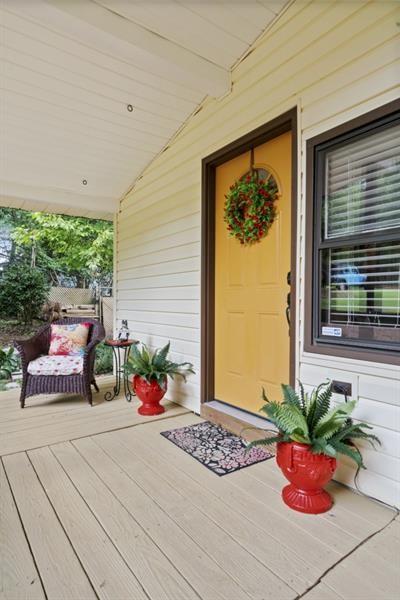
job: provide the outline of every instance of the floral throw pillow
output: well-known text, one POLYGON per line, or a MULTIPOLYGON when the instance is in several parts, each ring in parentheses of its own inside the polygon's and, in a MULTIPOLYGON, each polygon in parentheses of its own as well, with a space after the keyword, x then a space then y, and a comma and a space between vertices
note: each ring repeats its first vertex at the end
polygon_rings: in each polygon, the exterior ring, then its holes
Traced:
POLYGON ((84 354, 84 349, 87 344, 89 329, 91 325, 90 323, 83 322, 76 324, 61 325, 55 324, 51 324, 51 337, 50 342, 49 355, 66 355, 75 356, 84 354))

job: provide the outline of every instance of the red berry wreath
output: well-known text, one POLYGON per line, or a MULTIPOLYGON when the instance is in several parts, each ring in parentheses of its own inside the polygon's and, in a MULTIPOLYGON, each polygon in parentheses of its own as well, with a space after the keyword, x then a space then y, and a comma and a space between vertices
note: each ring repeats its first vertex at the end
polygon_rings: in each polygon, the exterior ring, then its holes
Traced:
POLYGON ((275 202, 278 196, 278 188, 275 179, 271 176, 266 179, 259 179, 257 171, 253 171, 243 176, 233 184, 225 198, 224 219, 228 227, 229 235, 239 240, 241 244, 249 245, 259 241, 265 237, 273 222, 276 214, 275 202))

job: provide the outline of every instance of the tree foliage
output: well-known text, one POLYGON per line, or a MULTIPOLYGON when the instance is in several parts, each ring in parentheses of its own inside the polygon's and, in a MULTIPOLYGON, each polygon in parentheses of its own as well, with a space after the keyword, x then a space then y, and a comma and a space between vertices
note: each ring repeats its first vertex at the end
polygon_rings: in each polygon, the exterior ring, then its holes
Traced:
POLYGON ((0 348, 0 380, 11 380, 13 372, 20 368, 20 360, 13 347, 6 349, 8 350, 0 348))
POLYGON ((113 228, 110 222, 85 218, 36 212, 32 213, 15 209, 0 209, 0 225, 7 226, 12 244, 5 259, 8 264, 24 264, 34 267, 39 267, 53 285, 60 285, 62 278, 70 278, 78 286, 88 286, 95 283, 109 287, 112 283, 113 259, 113 228))
POLYGON ((47 298, 49 289, 49 285, 43 272, 37 268, 33 269, 28 269, 22 265, 14 265, 7 268, 0 283, 0 314, 4 317, 16 318, 23 323, 30 324, 34 318, 38 317, 41 311, 43 305, 47 298))

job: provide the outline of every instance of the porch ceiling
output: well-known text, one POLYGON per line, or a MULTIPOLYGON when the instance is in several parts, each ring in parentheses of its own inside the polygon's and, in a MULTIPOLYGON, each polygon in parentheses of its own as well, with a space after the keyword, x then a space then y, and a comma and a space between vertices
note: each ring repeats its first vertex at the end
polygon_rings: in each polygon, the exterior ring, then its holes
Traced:
POLYGON ((288 0, 182 0, 23 0, 2 0, 0 11, 1 37, 1 124, 0 205, 107 218, 111 218, 119 200, 153 158, 160 152, 207 95, 218 97, 230 91, 230 68, 245 54, 252 43, 282 9, 288 0))

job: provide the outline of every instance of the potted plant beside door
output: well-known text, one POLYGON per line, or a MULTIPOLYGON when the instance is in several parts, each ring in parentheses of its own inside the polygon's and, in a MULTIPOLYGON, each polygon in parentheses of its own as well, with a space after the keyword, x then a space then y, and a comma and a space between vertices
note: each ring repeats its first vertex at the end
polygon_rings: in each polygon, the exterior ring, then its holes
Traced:
POLYGON ((284 397, 282 403, 268 400, 263 389, 263 399, 265 403, 261 410, 278 429, 275 435, 252 442, 247 446, 277 444, 276 460, 284 475, 291 482, 282 491, 282 498, 289 507, 301 512, 315 514, 325 512, 332 507, 332 498, 323 488, 332 478, 336 468, 338 454, 346 455, 355 462, 358 468, 365 468, 360 450, 355 444, 353 440, 368 440, 371 444, 380 443, 378 438, 365 430, 372 429, 367 423, 353 421, 350 416, 356 405, 356 401, 348 401, 331 408, 332 392, 332 383, 321 384, 309 395, 304 392, 303 386, 300 382, 300 394, 288 385, 282 385, 284 397))
POLYGON ((127 375, 133 374, 133 387, 135 392, 142 403, 138 410, 139 414, 149 416, 161 414, 166 410, 160 403, 167 390, 167 380, 169 376, 172 380, 176 376, 180 376, 185 382, 187 374, 194 373, 193 366, 190 362, 178 363, 173 362, 168 359, 170 347, 170 341, 166 346, 153 352, 143 343, 140 350, 134 345, 131 349, 131 353, 124 368, 127 375))

